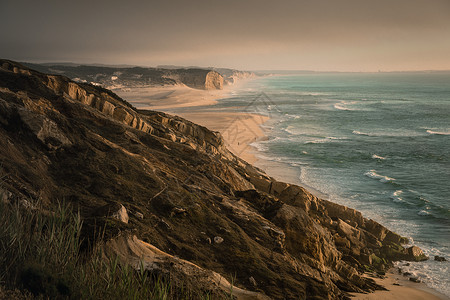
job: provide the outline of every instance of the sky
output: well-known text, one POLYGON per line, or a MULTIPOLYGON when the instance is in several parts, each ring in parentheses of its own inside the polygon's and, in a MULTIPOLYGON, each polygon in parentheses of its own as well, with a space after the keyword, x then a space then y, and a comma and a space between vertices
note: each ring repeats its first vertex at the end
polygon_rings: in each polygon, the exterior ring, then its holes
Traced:
POLYGON ((146 66, 168 65, 229 67, 244 70, 382 71, 441 70, 450 70, 450 0, 280 0, 276 1, 256 0, 171 0, 151 1, 123 0, 95 1, 75 0, 71 1, 53 0, 0 0, 0 58, 31 62, 61 62, 119 64, 146 66))

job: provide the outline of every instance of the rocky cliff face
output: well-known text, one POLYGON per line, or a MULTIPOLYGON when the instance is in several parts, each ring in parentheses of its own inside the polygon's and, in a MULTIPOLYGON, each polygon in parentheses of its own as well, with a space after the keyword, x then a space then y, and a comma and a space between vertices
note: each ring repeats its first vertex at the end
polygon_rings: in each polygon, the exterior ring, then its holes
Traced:
POLYGON ((176 69, 170 71, 166 77, 193 88, 210 90, 219 89, 223 89, 223 78, 218 72, 202 69, 176 69))
POLYGON ((301 187, 279 182, 233 155, 226 148, 219 134, 180 118, 153 111, 139 111, 109 91, 95 86, 74 82, 65 77, 39 73, 14 62, 0 59, 0 163, 3 181, 1 188, 2 201, 20 203, 26 207, 32 201, 41 201, 46 209, 51 210, 62 199, 81 211, 88 237, 99 223, 106 228, 108 239, 104 247, 106 255, 119 255, 122 262, 135 266, 142 258, 147 269, 181 275, 206 289, 228 290, 233 275, 236 295, 240 299, 346 299, 349 291, 365 292, 381 288, 371 280, 361 276, 364 271, 384 271, 394 259, 425 259, 418 247, 404 249, 405 239, 354 210, 316 197, 301 187), (105 214, 105 207, 117 207, 117 212, 105 214), (105 218, 117 221, 101 223, 105 218))

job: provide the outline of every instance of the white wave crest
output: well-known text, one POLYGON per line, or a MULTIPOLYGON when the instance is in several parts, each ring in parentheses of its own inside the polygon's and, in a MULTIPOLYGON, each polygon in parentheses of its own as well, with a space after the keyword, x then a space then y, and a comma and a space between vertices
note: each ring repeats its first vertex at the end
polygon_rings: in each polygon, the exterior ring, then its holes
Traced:
POLYGON ((351 132, 356 135, 360 135, 369 136, 369 134, 367 133, 362 132, 354 130, 351 132))
POLYGON ((372 157, 374 159, 384 160, 387 158, 377 155, 378 154, 373 154, 372 157))
POLYGON ((343 140, 347 138, 332 137, 331 135, 331 137, 327 137, 313 140, 307 141, 306 140, 305 144, 318 144, 332 142, 338 142, 339 140, 343 140))
POLYGON ((392 194, 391 199, 393 199, 393 202, 401 202, 404 200, 402 199, 404 198, 400 197, 403 193, 403 191, 401 190, 397 190, 392 194))
POLYGON ((343 105, 338 103, 334 105, 334 108, 339 110, 346 111, 351 111, 353 110, 346 107, 342 106, 343 105))
POLYGON ((376 179, 383 183, 395 181, 395 178, 393 178, 386 176, 378 174, 375 170, 371 170, 367 172, 364 175, 370 178, 376 179))
POLYGON ((450 132, 446 131, 447 132, 442 131, 438 131, 428 130, 426 132, 431 135, 450 135, 450 132))
POLYGON ((417 213, 417 214, 421 216, 426 216, 431 214, 431 213, 425 210, 422 210, 417 213))

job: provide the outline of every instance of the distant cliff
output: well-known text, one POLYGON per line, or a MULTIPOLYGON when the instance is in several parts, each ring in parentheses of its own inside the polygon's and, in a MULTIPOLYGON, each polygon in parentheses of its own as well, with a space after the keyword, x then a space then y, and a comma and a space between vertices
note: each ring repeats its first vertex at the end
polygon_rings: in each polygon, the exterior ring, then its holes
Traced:
MULTIPOLYGON (((105 240, 102 248, 106 256, 119 259, 119 263, 159 274, 163 273, 190 283, 200 290, 227 293, 233 283, 233 295, 240 299, 348 299, 348 292, 367 292, 381 288, 372 280, 362 276, 363 272, 382 272, 391 266, 394 260, 417 260, 426 259, 419 247, 402 247, 407 240, 350 208, 317 198, 302 187, 277 181, 260 170, 240 159, 227 150, 219 134, 181 118, 158 112, 138 110, 108 90, 85 83, 75 82, 64 76, 43 74, 11 61, 0 60, 0 164, 1 170, 0 201, 32 210, 32 203, 40 201, 47 214, 52 214, 62 199, 79 212, 83 221, 85 240, 91 242, 95 232, 104 232, 105 240)), ((222 82, 214 72, 205 82, 205 88, 222 82)))
MULTIPOLYGON (((211 69, 195 68, 154 68, 132 67, 116 67, 77 65, 66 65, 32 64, 26 63, 25 65, 44 73, 66 76, 77 82, 89 83, 111 89, 116 88, 125 88, 149 86, 155 86, 183 84, 192 88, 209 90, 214 89, 222 89, 224 84, 224 78, 221 73, 211 69)), ((226 73, 226 83, 234 82, 234 77, 238 76, 240 71, 229 70, 233 72, 225 72, 227 69, 220 69, 226 73)))
POLYGON ((165 77, 169 78, 193 88, 202 89, 212 90, 217 89, 222 89, 224 81, 222 76, 218 72, 209 70, 201 69, 176 69, 166 72, 169 74, 165 77))
POLYGON ((256 76, 253 72, 245 71, 241 71, 233 69, 221 68, 214 68, 212 69, 216 71, 222 75, 224 79, 224 84, 229 85, 233 84, 243 79, 252 78, 256 76))

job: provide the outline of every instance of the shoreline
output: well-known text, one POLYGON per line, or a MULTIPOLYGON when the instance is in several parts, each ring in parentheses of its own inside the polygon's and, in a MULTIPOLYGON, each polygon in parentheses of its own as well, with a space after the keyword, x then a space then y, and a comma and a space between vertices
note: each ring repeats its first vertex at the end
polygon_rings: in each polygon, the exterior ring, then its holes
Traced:
MULTIPOLYGON (((119 92, 115 91, 118 95, 128 101, 139 109, 159 110, 170 114, 177 115, 197 124, 204 126, 213 131, 217 131, 221 133, 229 150, 242 159, 264 170, 270 176, 278 180, 302 186, 316 196, 323 199, 329 199, 327 195, 301 182, 300 172, 295 167, 280 168, 280 162, 273 161, 257 156, 258 149, 250 144, 267 139, 265 132, 261 125, 269 121, 269 117, 254 113, 234 112, 229 110, 221 111, 214 107, 218 100, 229 96, 242 82, 228 86, 224 89, 211 91, 205 90, 196 90, 183 86, 155 87, 140 88, 136 91, 132 88, 128 90, 119 92)), ((385 291, 377 291, 367 294, 352 293, 352 299, 361 300, 407 299, 416 300, 424 299, 437 300, 449 299, 448 297, 428 287, 423 283, 414 283, 404 278, 396 278, 404 276, 392 273, 381 279, 376 278, 375 281, 389 290, 385 291), (394 285, 395 282, 399 282, 400 286, 394 285)))
POLYGON ((350 293, 351 300, 425 300, 448 300, 448 297, 429 287, 424 283, 416 283, 409 280, 409 277, 396 273, 394 267, 386 273, 386 277, 382 278, 367 276, 375 280, 376 283, 386 288, 388 290, 377 290, 371 293, 364 294, 362 293, 350 293))

